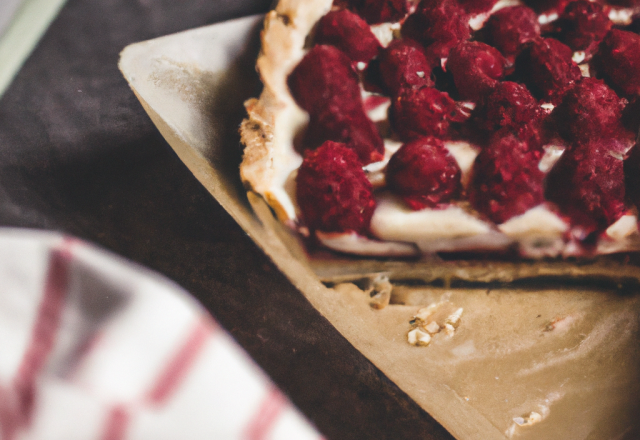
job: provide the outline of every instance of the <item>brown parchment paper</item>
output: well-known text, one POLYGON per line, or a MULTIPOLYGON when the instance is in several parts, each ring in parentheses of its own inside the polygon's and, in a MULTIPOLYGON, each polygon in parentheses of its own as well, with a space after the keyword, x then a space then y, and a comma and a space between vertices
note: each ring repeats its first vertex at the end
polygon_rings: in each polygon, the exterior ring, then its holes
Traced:
POLYGON ((225 108, 241 95, 253 73, 239 60, 246 45, 255 44, 261 17, 250 17, 131 45, 121 53, 120 69, 156 126, 190 170, 311 302, 353 345, 458 439, 640 439, 640 377, 638 268, 622 259, 609 259, 580 263, 530 263, 467 261, 388 261, 366 260, 306 253, 297 238, 275 221, 269 208, 255 193, 246 194, 238 176, 239 146, 226 144, 221 134, 226 128, 225 108), (413 347, 406 342, 410 321, 419 308, 435 303, 464 308, 460 325, 453 336, 437 333, 428 347, 413 347), (389 276, 394 286, 390 305, 378 311, 369 306, 370 297, 351 282, 381 273, 389 276), (525 423, 535 412, 537 423, 525 423))

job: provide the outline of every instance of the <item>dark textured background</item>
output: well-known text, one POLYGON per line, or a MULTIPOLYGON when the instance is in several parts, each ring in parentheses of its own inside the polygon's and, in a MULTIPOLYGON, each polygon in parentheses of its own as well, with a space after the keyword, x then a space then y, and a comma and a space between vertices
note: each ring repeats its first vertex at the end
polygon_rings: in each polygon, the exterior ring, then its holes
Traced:
POLYGON ((117 69, 118 53, 130 43, 267 10, 270 0, 175 1, 171 0, 69 0, 0 102, 0 225, 39 228, 61 231, 89 240, 158 271, 176 281, 198 298, 329 439, 451 439, 450 435, 345 341, 305 300, 186 169, 154 127, 117 69))

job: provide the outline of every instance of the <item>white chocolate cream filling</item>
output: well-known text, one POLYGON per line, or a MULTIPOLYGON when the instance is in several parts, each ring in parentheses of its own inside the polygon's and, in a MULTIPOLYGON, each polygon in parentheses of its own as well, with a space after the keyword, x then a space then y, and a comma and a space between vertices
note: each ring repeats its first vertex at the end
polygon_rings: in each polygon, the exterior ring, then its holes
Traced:
POLYGON ((491 224, 483 221, 470 214, 460 207, 455 205, 450 205, 443 209, 425 209, 414 212, 395 196, 385 193, 378 198, 378 204, 371 221, 371 230, 374 235, 382 240, 412 242, 416 244, 422 252, 455 251, 481 249, 500 249, 508 247, 512 241, 509 237, 493 228, 491 224))
POLYGON ((418 254, 417 248, 409 243, 404 243, 385 241, 378 241, 364 237, 354 232, 342 233, 331 233, 316 231, 316 236, 321 243, 328 248, 340 252, 351 254, 366 256, 412 256, 418 254))
POLYGON ((398 198, 385 192, 377 198, 378 202, 371 221, 371 230, 376 237, 385 240, 411 242, 468 237, 486 234, 493 230, 492 225, 477 218, 458 206, 451 205, 443 209, 424 209, 416 211, 412 210, 398 198))

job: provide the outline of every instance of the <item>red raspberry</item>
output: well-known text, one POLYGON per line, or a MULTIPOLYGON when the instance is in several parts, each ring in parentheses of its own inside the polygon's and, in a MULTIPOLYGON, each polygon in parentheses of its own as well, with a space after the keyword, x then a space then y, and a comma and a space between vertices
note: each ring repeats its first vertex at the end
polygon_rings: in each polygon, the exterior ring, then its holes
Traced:
POLYGON ((391 125, 402 140, 408 141, 423 136, 433 136, 442 137, 448 132, 450 120, 457 111, 455 103, 446 93, 430 87, 426 87, 419 89, 406 89, 402 91, 393 99, 389 114, 391 125))
POLYGON ((453 76, 456 88, 461 99, 476 101, 489 92, 504 75, 505 60, 498 50, 486 44, 479 42, 463 42, 451 49, 447 63, 447 68, 453 76))
POLYGON ((372 185, 367 178, 355 153, 343 144, 328 141, 315 150, 306 152, 305 157, 296 177, 296 199, 306 225, 312 230, 318 230, 326 232, 343 232, 354 231, 364 235, 368 233, 370 221, 376 205, 372 192, 372 185))
POLYGON ((394 40, 381 53, 379 60, 380 64, 379 67, 382 80, 389 93, 394 97, 401 89, 412 88, 420 88, 434 85, 431 75, 435 63, 427 59, 421 46, 413 40, 394 40))
POLYGON ((623 164, 622 156, 614 153, 619 147, 619 142, 614 139, 592 139, 586 143, 566 151, 548 175, 547 182, 546 197, 551 201, 556 203, 564 213, 570 217, 574 225, 582 226, 586 234, 602 231, 622 216, 625 211, 625 190, 623 164))
POLYGON ((332 46, 318 45, 311 49, 296 67, 288 78, 288 82, 292 95, 301 107, 310 113, 310 120, 307 139, 311 144, 318 144, 326 140, 343 141, 356 151, 361 161, 367 164, 379 160, 383 157, 384 149, 383 141, 375 126, 367 117, 364 111, 357 75, 351 67, 349 58, 338 49, 332 46))
POLYGON ((343 51, 353 62, 363 62, 367 63, 378 54, 381 47, 379 42, 372 32, 368 24, 361 18, 357 15, 347 10, 342 10, 338 11, 331 11, 320 19, 316 27, 315 40, 315 44, 328 45, 332 45, 343 51))
POLYGON ((447 58, 450 49, 462 41, 468 40, 471 36, 467 13, 453 0, 422 0, 418 6, 416 11, 408 17, 403 26, 402 31, 403 36, 416 40, 427 48, 427 53, 439 58, 447 58))
POLYGON ((440 204, 448 202, 460 194, 461 190, 461 172, 457 162, 445 147, 442 141, 433 137, 423 137, 403 145, 391 158, 387 166, 386 181, 391 190, 402 197, 412 210, 418 210, 428 207, 434 207, 440 204))
POLYGON ((600 44, 599 49, 594 58, 592 65, 597 76, 603 78, 615 89, 628 96, 635 96, 640 95, 640 35, 631 32, 614 29, 608 33, 600 44))
POLYGON ((407 13, 407 0, 334 0, 333 4, 340 7, 346 7, 353 10, 370 24, 387 23, 393 21, 393 22, 401 20, 407 13))
POLYGON ((513 6, 500 9, 491 15, 484 26, 484 30, 487 43, 497 48, 503 55, 512 60, 518 54, 524 44, 534 40, 540 36, 540 26, 537 19, 537 14, 530 8, 523 6, 513 6))
POLYGON ((618 97, 615 92, 605 85, 603 81, 592 78, 583 78, 576 86, 567 92, 562 101, 553 111, 551 115, 557 127, 559 134, 569 141, 585 143, 593 139, 612 137, 622 131, 621 117, 626 101, 618 97))
POLYGON ((535 10, 538 14, 545 13, 561 13, 565 8, 569 0, 524 0, 525 4, 535 10))
POLYGON ((513 134, 503 130, 493 136, 488 146, 480 152, 474 163, 472 180, 469 187, 469 199, 473 207, 494 222, 500 224, 515 216, 520 215, 543 202, 543 183, 544 175, 538 168, 540 154, 538 149, 532 149, 527 141, 520 140, 513 134))
POLYGON ((333 46, 319 45, 312 48, 299 63, 288 77, 288 85, 293 97, 300 106, 309 113, 313 113, 321 108, 325 108, 328 101, 336 100, 340 101, 341 107, 351 110, 358 107, 361 100, 358 76, 351 66, 351 60, 341 51, 333 46))
POLYGON ((580 69, 572 59, 572 52, 570 48, 559 41, 551 38, 544 38, 528 43, 516 59, 516 73, 528 87, 535 97, 549 99, 553 102, 558 102, 566 91, 577 81, 582 77, 580 69))
POLYGON ((497 84, 492 90, 479 101, 471 116, 474 124, 477 128, 487 133, 493 133, 501 129, 505 129, 517 134, 523 139, 538 132, 542 116, 542 112, 536 100, 524 85, 506 81, 497 84))
POLYGON ((458 0, 458 2, 463 9, 469 14, 478 14, 490 11, 497 2, 499 0, 458 0))
POLYGON ((344 113, 331 106, 322 111, 310 114, 310 122, 304 139, 305 145, 311 147, 319 145, 328 140, 345 144, 357 154, 360 161, 366 164, 382 160, 384 156, 384 143, 375 125, 366 115, 363 111, 344 113))
POLYGON ((588 54, 592 54, 597 48, 598 43, 603 39, 612 26, 612 22, 610 21, 601 4, 595 2, 584 0, 579 0, 569 3, 560 17, 558 24, 560 28, 560 40, 575 51, 584 51, 588 54))

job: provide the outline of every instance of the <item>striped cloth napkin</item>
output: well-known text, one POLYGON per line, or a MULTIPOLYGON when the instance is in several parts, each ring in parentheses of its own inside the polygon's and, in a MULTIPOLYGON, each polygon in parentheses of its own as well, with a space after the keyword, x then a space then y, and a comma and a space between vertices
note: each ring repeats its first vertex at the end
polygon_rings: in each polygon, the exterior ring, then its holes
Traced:
POLYGON ((150 271, 81 241, 53 233, 8 229, 0 230, 0 440, 34 439, 86 440, 163 439, 281 439, 314 440, 322 438, 315 430, 193 298, 176 285, 150 271))

